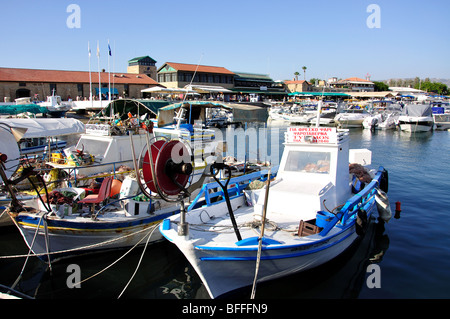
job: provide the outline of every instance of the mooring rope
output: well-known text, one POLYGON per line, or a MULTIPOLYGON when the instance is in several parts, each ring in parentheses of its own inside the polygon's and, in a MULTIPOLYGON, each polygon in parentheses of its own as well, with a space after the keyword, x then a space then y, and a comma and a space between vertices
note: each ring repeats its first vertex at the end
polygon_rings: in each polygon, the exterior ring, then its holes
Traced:
POLYGON ((250 299, 254 299, 255 298, 256 290, 256 286, 261 258, 262 248, 262 241, 264 237, 264 233, 266 221, 267 208, 269 192, 270 184, 270 177, 271 171, 269 168, 269 170, 266 187, 265 193, 263 214, 261 222, 261 231, 260 235, 258 239, 258 248, 257 259, 256 263, 254 279, 250 299))
MULTIPOLYGON (((155 226, 148 237, 144 248, 140 257, 140 259, 135 270, 133 274, 124 288, 118 297, 118 299, 120 298, 128 287, 131 282, 136 274, 139 268, 142 261, 144 255, 146 251, 149 241, 152 236, 155 229, 157 229, 159 224, 161 224, 161 222, 155 226)), ((146 236, 142 237, 145 238, 145 237, 146 236)))
MULTIPOLYGON (((145 228, 135 232, 116 238, 111 239, 106 241, 95 244, 64 250, 51 252, 50 251, 48 255, 59 254, 67 253, 79 250, 89 249, 98 247, 109 244, 113 242, 121 240, 147 230, 147 228, 145 228)), ((17 258, 29 257, 29 254, 26 255, 16 255, 4 256, 0 256, 0 259, 17 258)), ((38 257, 43 256, 48 254, 46 253, 33 253, 34 256, 38 257)), ((34 243, 34 238, 33 240, 33 245, 34 243)))
MULTIPOLYGON (((91 279, 99 275, 105 271, 110 268, 122 259, 128 254, 136 247, 145 239, 146 235, 144 235, 138 242, 120 257, 112 263, 98 272, 93 275, 74 284, 74 285, 78 285, 91 279)), ((147 242, 145 248, 146 248, 150 238, 157 227, 153 228, 155 229, 152 229, 151 233, 147 240, 147 242)), ((144 230, 139 231, 140 232, 144 230)), ((146 230, 148 229, 143 229, 146 230)))

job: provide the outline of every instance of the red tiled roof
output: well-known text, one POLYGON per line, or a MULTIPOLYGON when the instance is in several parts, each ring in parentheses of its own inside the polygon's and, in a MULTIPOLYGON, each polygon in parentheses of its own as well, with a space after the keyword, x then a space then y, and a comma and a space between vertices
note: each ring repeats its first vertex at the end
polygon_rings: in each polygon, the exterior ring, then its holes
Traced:
MULTIPOLYGON (((89 72, 85 71, 73 71, 51 70, 28 69, 14 68, 0 68, 0 82, 34 82, 57 83, 89 83, 89 72)), ((144 74, 115 73, 114 83, 123 84, 133 84, 156 85, 159 83, 144 74)), ((101 82, 104 83, 109 81, 108 72, 101 72, 101 82)), ((91 71, 92 83, 98 83, 98 72, 91 71)), ((113 82, 113 73, 111 73, 111 82, 113 82)))
POLYGON ((202 65, 198 65, 198 69, 196 64, 191 64, 177 63, 171 62, 167 62, 163 65, 167 65, 166 64, 179 71, 190 71, 194 72, 197 68, 197 72, 210 73, 224 74, 228 74, 232 75, 235 74, 231 71, 223 67, 209 66, 202 65))
POLYGON ((361 78, 355 77, 350 77, 352 78, 348 78, 343 80, 341 80, 336 83, 340 83, 355 82, 365 82, 372 83, 372 82, 361 78))
POLYGON ((285 84, 303 84, 305 82, 309 84, 309 82, 304 80, 287 80, 289 81, 284 81, 285 84))

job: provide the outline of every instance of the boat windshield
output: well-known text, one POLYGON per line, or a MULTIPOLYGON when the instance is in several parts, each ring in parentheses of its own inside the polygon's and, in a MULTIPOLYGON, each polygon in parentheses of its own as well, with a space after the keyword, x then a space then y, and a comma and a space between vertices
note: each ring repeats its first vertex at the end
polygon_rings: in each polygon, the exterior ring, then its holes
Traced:
POLYGON ((310 152, 294 151, 290 151, 286 162, 285 171, 287 171, 313 173, 329 174, 330 170, 330 160, 331 156, 330 152, 310 152))

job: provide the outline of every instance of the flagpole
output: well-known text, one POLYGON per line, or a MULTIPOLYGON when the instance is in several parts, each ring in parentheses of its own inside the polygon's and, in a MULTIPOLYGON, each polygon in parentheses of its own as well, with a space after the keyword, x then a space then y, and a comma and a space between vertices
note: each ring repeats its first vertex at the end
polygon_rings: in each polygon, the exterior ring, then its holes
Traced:
POLYGON ((98 66, 99 82, 99 94, 100 106, 102 110, 102 104, 101 89, 101 85, 100 64, 99 59, 100 55, 99 48, 99 40, 97 43, 97 50, 98 66))
POLYGON ((108 38, 108 78, 109 82, 108 87, 109 91, 108 98, 109 103, 111 100, 111 79, 110 66, 110 62, 111 50, 109 40, 108 38))
POLYGON ((90 93, 90 97, 89 99, 91 103, 91 108, 93 108, 93 103, 92 88, 92 84, 91 67, 91 55, 90 44, 88 40, 88 46, 89 64, 89 81, 90 93))
MULTIPOLYGON (((115 90, 115 81, 114 77, 115 71, 115 54, 113 57, 113 83, 112 85, 113 89, 113 93, 115 90)), ((116 53, 116 43, 114 39, 114 53, 116 53)))

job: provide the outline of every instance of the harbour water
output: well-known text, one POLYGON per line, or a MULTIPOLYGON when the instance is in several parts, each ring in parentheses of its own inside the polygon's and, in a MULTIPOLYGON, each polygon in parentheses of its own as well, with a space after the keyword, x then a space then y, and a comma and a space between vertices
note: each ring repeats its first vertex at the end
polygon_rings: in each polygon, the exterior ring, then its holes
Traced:
MULTIPOLYGON (((389 171, 389 197, 392 211, 395 211, 395 202, 401 202, 401 213, 384 225, 375 219, 362 240, 340 257, 318 269, 257 285, 256 299, 324 298, 379 299, 390 299, 405 298, 409 299, 450 298, 450 237, 448 233, 450 218, 448 211, 450 207, 450 172, 447 161, 450 150, 450 132, 444 131, 411 134, 398 131, 372 131, 359 129, 350 129, 350 148, 369 148, 372 152, 372 167, 383 166, 389 171), (371 287, 369 266, 372 262, 378 266, 380 287, 371 287)), ((51 270, 35 257, 30 257, 15 289, 38 299, 67 299, 71 298, 88 299, 116 299, 120 294, 122 299, 208 299, 208 295, 196 273, 176 247, 168 242, 164 241, 150 246, 145 250, 140 246, 124 256, 127 250, 100 253, 63 260, 53 264, 51 270), (71 273, 68 269, 68 265, 75 265, 80 268, 82 280, 93 277, 70 289, 71 273), (137 268, 137 273, 128 285, 130 279, 137 268)), ((5 258, 1 256, 28 254, 28 250, 19 233, 14 227, 0 228, 0 284, 7 286, 12 286, 21 272, 26 258, 5 258)), ((250 289, 233 293, 228 297, 249 299, 250 289)), ((287 127, 273 126, 273 130, 278 130, 280 140, 287 127)), ((283 147, 280 142, 280 156, 283 147)))

